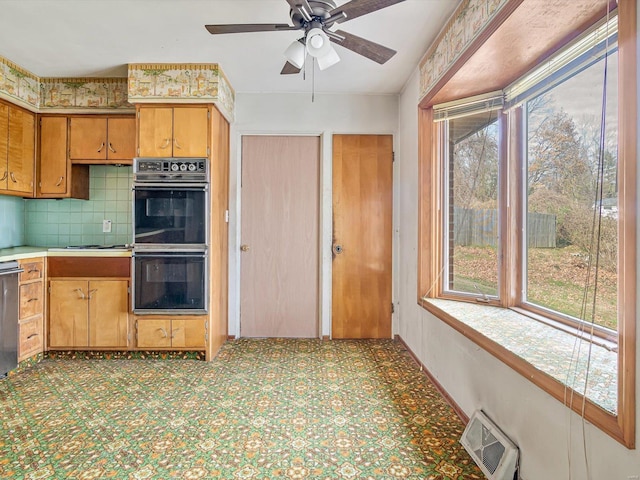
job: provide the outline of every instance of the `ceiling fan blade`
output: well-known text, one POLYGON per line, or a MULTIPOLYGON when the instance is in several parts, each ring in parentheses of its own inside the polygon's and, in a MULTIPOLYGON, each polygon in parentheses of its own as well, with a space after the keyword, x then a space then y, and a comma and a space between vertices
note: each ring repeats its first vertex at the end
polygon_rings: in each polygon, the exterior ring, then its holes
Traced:
POLYGON ((287 24, 228 24, 224 25, 205 25, 205 28, 212 34, 220 34, 239 33, 256 32, 290 30, 297 30, 299 27, 294 27, 287 24))
POLYGON ((344 40, 331 36, 330 40, 335 43, 352 51, 368 58, 380 64, 384 64, 397 53, 395 50, 357 36, 344 31, 339 30, 334 33, 345 38, 344 40))
POLYGON ((301 70, 302 69, 296 67, 292 64, 290 62, 286 62, 281 72, 281 75, 283 75, 298 74, 301 70))
POLYGON ((343 23, 353 19, 382 9, 397 4, 406 0, 352 0, 345 4, 330 11, 329 14, 332 15, 342 12, 346 13, 346 18, 337 20, 336 23, 343 23))

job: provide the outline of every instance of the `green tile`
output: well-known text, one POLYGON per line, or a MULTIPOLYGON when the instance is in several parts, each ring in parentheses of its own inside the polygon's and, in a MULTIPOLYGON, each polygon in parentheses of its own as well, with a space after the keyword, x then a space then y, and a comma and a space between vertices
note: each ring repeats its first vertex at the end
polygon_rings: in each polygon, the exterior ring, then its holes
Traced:
POLYGON ((132 193, 130 189, 118 189, 116 192, 116 199, 119 201, 127 201, 129 204, 132 200, 132 193))
POLYGON ((113 190, 117 189, 117 188, 118 183, 117 182, 118 178, 114 176, 108 176, 110 177, 106 178, 105 187, 108 190, 113 190))
POLYGON ((120 189, 124 190, 128 190, 132 187, 128 178, 119 177, 118 179, 117 177, 117 188, 120 189))
POLYGON ((81 235, 82 231, 82 223, 75 223, 69 225, 69 234, 74 235, 81 235))

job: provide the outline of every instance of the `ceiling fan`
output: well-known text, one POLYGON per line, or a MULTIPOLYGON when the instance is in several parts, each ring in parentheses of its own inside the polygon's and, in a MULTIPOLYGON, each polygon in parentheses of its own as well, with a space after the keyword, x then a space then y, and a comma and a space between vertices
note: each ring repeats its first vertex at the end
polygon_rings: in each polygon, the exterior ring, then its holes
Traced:
POLYGON ((341 60, 330 42, 339 45, 374 61, 382 65, 395 55, 396 51, 376 43, 341 30, 330 30, 333 26, 401 2, 405 0, 352 0, 337 8, 334 0, 286 0, 289 5, 292 24, 240 24, 204 25, 211 34, 220 34, 254 32, 302 30, 305 34, 293 43, 285 50, 286 63, 280 74, 296 74, 300 72, 308 54, 316 60, 320 69, 324 70, 341 60))

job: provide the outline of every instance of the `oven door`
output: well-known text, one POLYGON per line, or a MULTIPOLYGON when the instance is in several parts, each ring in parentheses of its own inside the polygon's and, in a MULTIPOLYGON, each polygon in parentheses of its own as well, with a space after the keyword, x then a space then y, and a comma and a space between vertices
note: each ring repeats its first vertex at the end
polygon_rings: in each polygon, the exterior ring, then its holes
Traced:
POLYGON ((205 251, 193 252, 178 251, 170 252, 154 252, 150 251, 134 252, 132 256, 133 266, 133 312, 139 314, 207 314, 208 303, 207 299, 208 289, 207 255, 205 251))
POLYGON ((189 185, 181 184, 134 184, 133 191, 133 216, 134 246, 165 246, 169 245, 184 246, 198 246, 202 247, 207 244, 208 193, 206 184, 189 185))

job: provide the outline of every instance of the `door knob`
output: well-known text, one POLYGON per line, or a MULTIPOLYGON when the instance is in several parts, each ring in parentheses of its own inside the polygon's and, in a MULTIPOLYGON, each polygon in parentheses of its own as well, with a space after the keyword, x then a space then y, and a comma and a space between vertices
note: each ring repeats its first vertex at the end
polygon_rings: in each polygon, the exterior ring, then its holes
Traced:
POLYGON ((342 253, 343 252, 343 248, 341 245, 337 244, 333 246, 333 253, 337 255, 342 253))
POLYGON ((250 247, 248 245, 244 244, 242 246, 241 244, 240 250, 244 252, 249 251, 250 247))

